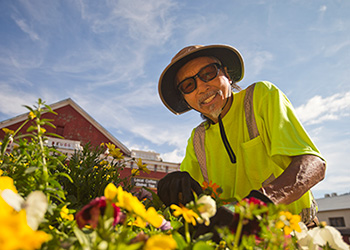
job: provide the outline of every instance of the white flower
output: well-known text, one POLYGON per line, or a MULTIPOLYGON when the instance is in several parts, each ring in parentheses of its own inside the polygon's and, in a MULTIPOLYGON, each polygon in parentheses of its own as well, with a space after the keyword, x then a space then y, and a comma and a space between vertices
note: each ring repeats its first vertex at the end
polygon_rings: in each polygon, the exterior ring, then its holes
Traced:
POLYGON ((210 218, 216 214, 216 203, 214 199, 207 195, 203 195, 205 196, 200 197, 197 202, 198 206, 198 210, 200 213, 200 217, 196 219, 200 223, 206 222, 205 223, 205 224, 207 227, 210 223, 210 218))
POLYGON ((298 242, 299 246, 303 249, 317 250, 321 247, 325 246, 328 243, 331 248, 337 250, 350 250, 349 246, 344 242, 341 235, 339 231, 333 227, 329 226, 320 226, 312 229, 308 231, 306 227, 303 223, 302 225, 300 225, 302 229, 302 233, 295 233, 297 238, 298 238, 298 242))

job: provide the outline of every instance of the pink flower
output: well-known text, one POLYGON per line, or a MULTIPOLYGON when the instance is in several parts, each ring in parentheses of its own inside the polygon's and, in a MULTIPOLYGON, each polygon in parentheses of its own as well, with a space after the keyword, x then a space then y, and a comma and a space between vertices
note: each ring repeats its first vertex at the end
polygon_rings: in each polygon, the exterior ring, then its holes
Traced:
MULTIPOLYGON (((78 226, 81 230, 85 225, 89 225, 93 228, 96 228, 98 224, 99 216, 103 216, 105 211, 106 205, 106 198, 104 197, 98 197, 93 200, 88 204, 83 207, 76 215, 76 219, 78 226)), ((113 225, 115 225, 119 223, 121 218, 121 214, 119 206, 118 208, 115 204, 112 204, 114 209, 114 220, 113 225)))

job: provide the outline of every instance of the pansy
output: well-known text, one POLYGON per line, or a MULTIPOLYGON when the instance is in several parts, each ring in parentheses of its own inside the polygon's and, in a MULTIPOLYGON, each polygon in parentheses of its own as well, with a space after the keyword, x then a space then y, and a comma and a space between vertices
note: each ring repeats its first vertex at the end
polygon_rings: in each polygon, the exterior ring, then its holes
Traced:
MULTIPOLYGON (((98 197, 90 202, 90 203, 84 206, 76 215, 76 220, 79 228, 83 228, 85 225, 89 225, 93 228, 97 228, 98 222, 100 215, 103 216, 106 208, 107 203, 105 197, 98 197)), ((114 204, 112 204, 112 205, 114 209, 114 220, 113 225, 115 225, 120 222, 121 215, 120 208, 118 207, 114 204)))
POLYGON ((199 223, 203 223, 204 222, 207 227, 210 223, 210 218, 216 214, 216 203, 214 199, 207 195, 204 195, 200 197, 197 202, 198 206, 198 210, 200 213, 200 217, 197 219, 199 223))
POLYGON ((181 215, 182 215, 187 223, 192 223, 195 227, 196 223, 196 219, 200 218, 199 217, 199 215, 192 210, 187 208, 181 204, 178 206, 174 204, 173 204, 169 207, 174 210, 176 210, 173 212, 174 216, 178 217, 181 215))
POLYGON ((172 250, 177 248, 177 244, 175 240, 173 239, 172 235, 156 234, 158 235, 154 235, 148 239, 143 249, 146 250, 172 250))

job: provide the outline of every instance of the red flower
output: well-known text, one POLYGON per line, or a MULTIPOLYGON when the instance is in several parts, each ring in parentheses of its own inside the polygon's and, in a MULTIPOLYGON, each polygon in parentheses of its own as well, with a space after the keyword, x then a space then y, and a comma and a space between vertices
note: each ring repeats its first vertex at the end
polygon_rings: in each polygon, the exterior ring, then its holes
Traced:
MULTIPOLYGON (((242 233, 242 235, 254 235, 258 238, 258 234, 261 230, 260 226, 260 222, 258 218, 254 216, 251 219, 245 218, 244 219, 242 233)), ((253 197, 249 197, 251 198, 246 198, 244 199, 240 202, 241 206, 245 206, 246 207, 246 211, 251 209, 267 206, 266 203, 260 200, 253 197), (251 207, 250 204, 254 204, 256 206, 251 207)), ((234 213, 234 221, 231 229, 233 233, 236 233, 237 225, 238 227, 239 216, 241 216, 237 213, 234 213)), ((263 213, 267 213, 267 211, 263 213)))
MULTIPOLYGON (((98 197, 90 202, 90 203, 84 206, 76 215, 76 219, 78 226, 81 230, 85 225, 89 225, 93 228, 96 228, 98 224, 99 216, 103 216, 105 211, 106 205, 106 198, 104 197, 98 197)), ((114 209, 114 221, 113 225, 115 225, 119 223, 121 216, 120 208, 118 207, 114 204, 112 204, 114 209)))

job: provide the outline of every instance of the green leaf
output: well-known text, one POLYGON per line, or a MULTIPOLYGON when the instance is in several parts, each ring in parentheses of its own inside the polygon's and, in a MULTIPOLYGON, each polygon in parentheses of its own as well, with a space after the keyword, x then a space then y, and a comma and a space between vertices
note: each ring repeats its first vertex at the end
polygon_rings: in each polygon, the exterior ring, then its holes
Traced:
POLYGON ((53 133, 46 133, 46 135, 50 135, 54 137, 61 138, 59 139, 63 139, 65 138, 57 134, 53 133))
POLYGON ((33 167, 28 167, 25 171, 24 173, 26 174, 30 174, 34 172, 38 169, 38 167, 32 166, 33 167))
POLYGON ((73 183, 73 179, 70 177, 71 176, 66 173, 58 172, 60 173, 57 173, 54 175, 55 177, 60 176, 66 177, 71 183, 73 183))
POLYGON ((30 126, 27 130, 26 132, 29 132, 27 133, 37 130, 37 128, 33 126, 30 126))
POLYGON ((195 250, 213 250, 215 249, 211 246, 202 241, 200 241, 196 243, 195 244, 192 249, 195 250))
POLYGON ((182 235, 177 232, 173 232, 173 237, 177 244, 179 250, 185 249, 188 246, 186 242, 182 236, 182 235))
POLYGON ((77 226, 74 226, 73 230, 79 242, 82 247, 83 250, 89 250, 92 248, 88 245, 90 245, 90 237, 87 236, 89 235, 84 234, 84 232, 80 230, 77 226))

